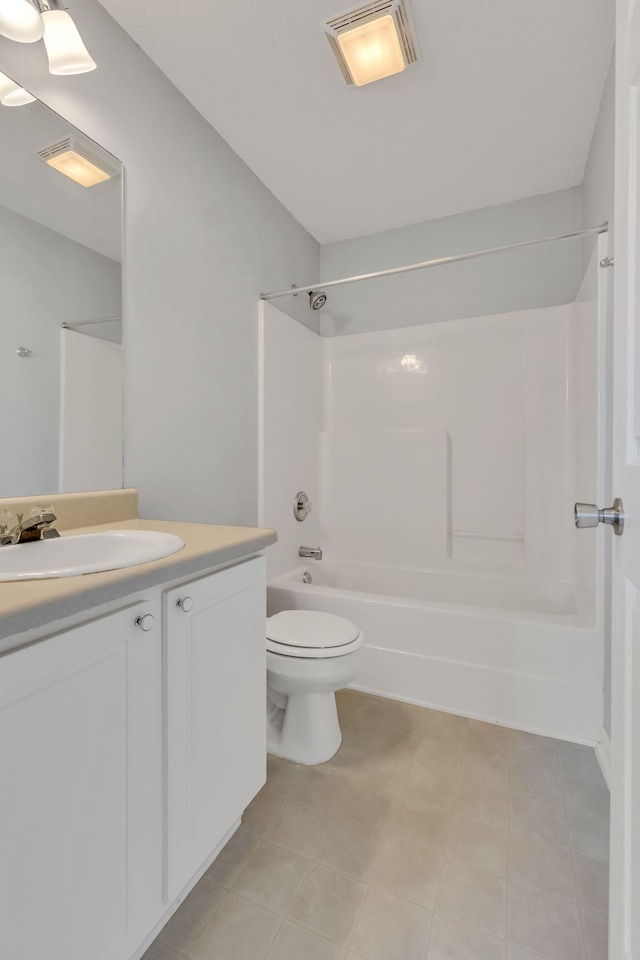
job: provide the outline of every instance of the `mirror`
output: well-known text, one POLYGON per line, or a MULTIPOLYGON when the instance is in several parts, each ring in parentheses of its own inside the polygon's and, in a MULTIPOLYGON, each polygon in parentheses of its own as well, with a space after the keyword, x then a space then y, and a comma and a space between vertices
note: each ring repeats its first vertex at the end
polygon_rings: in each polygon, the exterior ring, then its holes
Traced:
POLYGON ((2 374, 0 381, 0 498, 121 487, 122 479, 122 166, 119 161, 38 100, 18 106, 0 106, 0 263, 2 374), (101 181, 84 187, 69 175, 101 181))

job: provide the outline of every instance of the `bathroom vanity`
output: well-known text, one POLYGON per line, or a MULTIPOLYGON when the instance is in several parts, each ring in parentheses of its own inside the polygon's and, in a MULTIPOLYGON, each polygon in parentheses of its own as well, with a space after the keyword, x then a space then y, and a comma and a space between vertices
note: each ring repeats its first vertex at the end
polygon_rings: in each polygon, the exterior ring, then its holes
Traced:
POLYGON ((0 956, 18 960, 131 960, 139 957, 221 849, 265 779, 265 559, 256 553, 276 540, 270 530, 142 521, 132 517, 90 526, 90 530, 111 529, 163 530, 180 536, 186 545, 179 553, 151 563, 78 577, 0 584, 0 956))

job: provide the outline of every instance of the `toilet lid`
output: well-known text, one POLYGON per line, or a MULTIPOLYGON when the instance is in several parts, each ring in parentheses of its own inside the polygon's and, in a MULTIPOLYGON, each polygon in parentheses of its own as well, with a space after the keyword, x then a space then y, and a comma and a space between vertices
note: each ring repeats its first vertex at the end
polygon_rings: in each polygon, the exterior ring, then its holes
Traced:
POLYGON ((269 641, 291 647, 324 649, 344 646, 353 642, 359 637, 360 631, 351 621, 335 615, 316 611, 300 610, 281 611, 267 620, 266 636, 269 641))

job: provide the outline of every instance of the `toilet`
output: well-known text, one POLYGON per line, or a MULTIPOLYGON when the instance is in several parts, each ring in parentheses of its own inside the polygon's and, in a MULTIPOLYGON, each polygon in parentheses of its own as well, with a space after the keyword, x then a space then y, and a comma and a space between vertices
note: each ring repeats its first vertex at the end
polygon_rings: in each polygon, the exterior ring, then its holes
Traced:
POLYGON ((354 681, 359 669, 363 636, 358 627, 349 620, 329 613, 305 610, 286 610, 269 617, 266 622, 267 670, 267 748, 270 753, 303 764, 318 764, 328 761, 338 750, 342 741, 334 693, 354 681))

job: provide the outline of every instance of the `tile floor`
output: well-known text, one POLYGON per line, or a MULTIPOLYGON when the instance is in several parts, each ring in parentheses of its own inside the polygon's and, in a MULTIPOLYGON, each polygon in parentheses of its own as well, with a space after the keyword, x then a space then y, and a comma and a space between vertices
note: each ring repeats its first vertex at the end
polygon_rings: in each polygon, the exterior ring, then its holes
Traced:
POLYGON ((344 742, 331 762, 312 769, 269 757, 267 784, 245 813, 242 826, 145 955, 144 960, 454 960, 607 960, 608 796, 593 750, 347 690, 338 695, 344 742))

